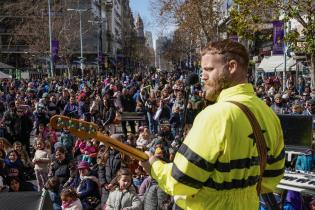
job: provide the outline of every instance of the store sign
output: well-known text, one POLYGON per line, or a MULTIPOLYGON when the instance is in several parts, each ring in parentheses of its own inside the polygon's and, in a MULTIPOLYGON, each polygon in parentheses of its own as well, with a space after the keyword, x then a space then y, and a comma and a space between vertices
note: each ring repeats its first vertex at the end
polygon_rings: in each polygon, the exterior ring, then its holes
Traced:
POLYGON ((284 50, 284 23, 281 21, 274 21, 273 24, 273 54, 276 55, 283 54, 284 50))

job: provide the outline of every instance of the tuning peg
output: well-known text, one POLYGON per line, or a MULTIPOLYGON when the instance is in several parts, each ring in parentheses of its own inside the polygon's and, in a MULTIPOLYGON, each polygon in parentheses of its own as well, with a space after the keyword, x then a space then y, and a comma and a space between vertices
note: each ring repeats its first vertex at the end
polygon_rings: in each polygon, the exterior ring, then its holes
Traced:
POLYGON ((60 116, 57 121, 57 126, 59 127, 63 127, 64 126, 64 122, 62 118, 60 116))

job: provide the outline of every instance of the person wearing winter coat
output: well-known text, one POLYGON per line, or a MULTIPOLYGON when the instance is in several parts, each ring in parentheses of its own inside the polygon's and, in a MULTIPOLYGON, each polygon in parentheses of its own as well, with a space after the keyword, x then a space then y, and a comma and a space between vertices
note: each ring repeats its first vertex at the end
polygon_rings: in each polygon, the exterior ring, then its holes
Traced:
POLYGON ((75 118, 79 118, 79 109, 78 105, 74 96, 71 96, 70 98, 70 102, 65 105, 63 114, 66 116, 75 118))
POLYGON ((70 155, 73 148, 74 143, 75 139, 73 135, 69 132, 69 130, 64 129, 61 133, 61 135, 59 141, 62 145, 67 151, 68 152, 67 156, 69 156, 70 155))
POLYGON ((42 140, 44 139, 37 139, 36 142, 36 151, 34 157, 32 161, 35 166, 35 168, 34 168, 38 186, 38 191, 41 192, 41 191, 48 179, 49 164, 51 160, 50 158, 50 154, 45 148, 45 142, 42 140))
POLYGON ((117 174, 118 187, 115 188, 115 190, 110 192, 105 208, 107 210, 141 210, 142 204, 140 199, 136 193, 134 188, 132 185, 132 174, 130 170, 128 169, 120 169, 117 174))
POLYGON ((50 167, 49 178, 55 176, 58 178, 60 184, 63 186, 70 176, 70 168, 71 164, 69 160, 66 157, 66 152, 64 148, 60 147, 58 147, 57 149, 56 147, 55 158, 52 162, 50 167))
POLYGON ((5 165, 4 169, 5 173, 5 176, 7 179, 11 177, 18 177, 18 179, 22 182, 26 181, 25 180, 24 171, 24 166, 21 160, 19 159, 17 151, 13 150, 11 151, 9 151, 5 160, 4 159, 5 165))
POLYGON ((45 189, 48 191, 50 199, 53 205, 53 210, 61 210, 61 200, 59 190, 60 185, 59 181, 57 177, 53 177, 49 179, 48 180, 45 185, 45 189))
POLYGON ((62 206, 62 210, 82 210, 84 209, 77 193, 75 189, 73 188, 66 188, 62 190, 61 194, 62 206))
POLYGON ((105 164, 99 164, 98 171, 98 176, 100 184, 102 188, 102 200, 101 198, 102 204, 105 204, 107 199, 109 195, 108 186, 115 177, 117 173, 121 166, 121 154, 116 150, 110 149, 108 152, 108 156, 105 164))
POLYGON ((295 169, 296 170, 304 171, 308 172, 312 171, 312 170, 314 166, 315 161, 315 157, 312 151, 313 150, 308 150, 303 154, 298 155, 296 162, 295 169))
POLYGON ((90 171, 89 163, 84 161, 81 161, 78 165, 80 180, 79 186, 77 188, 77 192, 78 196, 80 199, 85 210, 92 210, 96 208, 100 203, 100 197, 98 180, 95 176, 91 176, 89 175, 90 171))
POLYGON ((150 185, 149 188, 148 187, 144 196, 143 204, 143 208, 146 210, 159 210, 159 207, 163 206, 161 205, 167 202, 171 199, 169 195, 168 195, 160 188, 159 187, 157 183, 154 179, 151 179, 150 185))
POLYGON ((111 99, 104 97, 103 102, 103 106, 101 106, 100 115, 101 123, 107 132, 111 133, 112 135, 115 131, 115 125, 113 125, 113 123, 115 119, 116 115, 116 111, 117 111, 111 99))

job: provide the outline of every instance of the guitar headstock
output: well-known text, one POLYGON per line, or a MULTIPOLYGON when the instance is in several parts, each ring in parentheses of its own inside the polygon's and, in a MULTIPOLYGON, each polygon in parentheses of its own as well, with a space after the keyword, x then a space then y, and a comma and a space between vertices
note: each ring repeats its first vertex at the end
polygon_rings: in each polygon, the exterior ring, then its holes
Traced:
POLYGON ((65 116, 59 115, 55 115, 50 119, 50 123, 53 129, 67 129, 74 135, 80 138, 84 139, 91 138, 95 138, 97 133, 98 126, 96 124, 77 119, 71 118, 65 116))

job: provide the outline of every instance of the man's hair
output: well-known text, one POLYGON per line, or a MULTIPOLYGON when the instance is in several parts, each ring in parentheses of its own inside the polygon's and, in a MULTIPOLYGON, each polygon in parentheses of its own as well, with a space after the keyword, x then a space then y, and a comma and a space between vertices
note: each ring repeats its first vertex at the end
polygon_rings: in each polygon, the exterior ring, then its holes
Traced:
POLYGON ((249 56, 247 51, 245 47, 241 44, 228 39, 209 43, 207 46, 202 49, 201 56, 203 56, 207 54, 219 54, 223 56, 223 61, 227 63, 228 61, 232 60, 236 60, 239 65, 247 72, 247 70, 249 62, 249 56))

